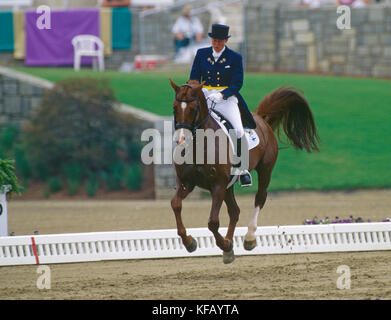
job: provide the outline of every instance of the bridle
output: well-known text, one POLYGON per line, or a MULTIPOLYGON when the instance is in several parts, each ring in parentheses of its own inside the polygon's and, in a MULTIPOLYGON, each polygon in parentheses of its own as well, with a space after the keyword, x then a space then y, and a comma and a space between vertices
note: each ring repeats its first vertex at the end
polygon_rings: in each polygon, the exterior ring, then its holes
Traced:
MULTIPOLYGON (((177 122, 174 114, 174 124, 175 130, 177 130, 183 128, 187 129, 191 131, 193 136, 195 135, 197 129, 201 128, 207 121, 208 120, 210 116, 210 112, 208 110, 208 114, 200 123, 196 124, 196 122, 199 112, 200 106, 197 97, 187 100, 181 99, 180 100, 176 94, 175 99, 176 101, 181 102, 190 103, 195 101, 197 102, 195 110, 195 114, 194 116, 191 124, 183 122, 177 122)), ((186 84, 185 84, 180 87, 188 87, 192 89, 193 89, 190 85, 186 84)))

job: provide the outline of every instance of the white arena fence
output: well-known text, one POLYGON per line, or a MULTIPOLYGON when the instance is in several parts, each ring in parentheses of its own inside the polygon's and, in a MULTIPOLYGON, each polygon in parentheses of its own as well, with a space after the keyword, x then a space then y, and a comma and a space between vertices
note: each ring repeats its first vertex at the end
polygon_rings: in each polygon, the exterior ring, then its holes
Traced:
MULTIPOLYGON (((187 252, 175 230, 148 230, 58 234, 0 237, 0 266, 19 265, 85 262, 109 260, 166 258, 206 256, 222 255, 221 251, 216 245, 212 233, 206 228, 188 228, 188 234, 193 236, 198 244, 197 250, 191 254, 187 252)), ((382 222, 380 223, 363 223, 287 226, 272 226, 258 227, 256 234, 257 246, 251 251, 246 251, 243 247, 243 240, 247 230, 246 226, 236 228, 234 239, 234 251, 236 255, 288 254, 300 253, 342 252, 391 250, 391 223, 382 222)), ((222 233, 226 233, 226 228, 219 228, 222 233)))

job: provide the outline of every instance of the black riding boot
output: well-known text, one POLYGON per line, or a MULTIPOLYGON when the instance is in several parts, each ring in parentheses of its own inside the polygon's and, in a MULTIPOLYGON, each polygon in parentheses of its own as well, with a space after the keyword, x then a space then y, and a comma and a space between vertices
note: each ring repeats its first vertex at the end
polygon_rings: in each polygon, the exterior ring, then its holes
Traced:
MULTIPOLYGON (((241 187, 251 186, 252 184, 252 178, 248 170, 244 170, 239 173, 240 177, 240 181, 241 187)), ((241 146, 242 138, 238 138, 237 141, 237 147, 236 154, 239 159, 241 156, 241 146)), ((237 163, 239 164, 233 165, 233 167, 238 168, 241 166, 241 162, 237 163)), ((245 135, 243 138, 246 139, 245 135)))

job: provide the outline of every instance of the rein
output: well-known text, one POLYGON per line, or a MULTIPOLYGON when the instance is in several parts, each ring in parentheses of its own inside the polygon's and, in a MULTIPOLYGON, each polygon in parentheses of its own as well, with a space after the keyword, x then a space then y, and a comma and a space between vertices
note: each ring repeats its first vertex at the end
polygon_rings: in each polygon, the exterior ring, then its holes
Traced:
MULTIPOLYGON (((190 124, 183 122, 177 122, 175 118, 174 120, 174 124, 175 130, 182 128, 183 128, 187 129, 191 131, 193 136, 195 136, 196 130, 200 128, 206 123, 210 116, 210 111, 208 111, 208 114, 200 123, 196 124, 196 120, 198 116, 200 106, 196 96, 193 98, 188 100, 180 99, 179 99, 176 94, 175 99, 175 100, 179 102, 183 102, 188 103, 196 101, 197 102, 196 107, 196 112, 193 119, 191 124, 190 124)), ((185 85, 182 85, 187 87, 192 88, 190 85, 184 84, 185 85)))

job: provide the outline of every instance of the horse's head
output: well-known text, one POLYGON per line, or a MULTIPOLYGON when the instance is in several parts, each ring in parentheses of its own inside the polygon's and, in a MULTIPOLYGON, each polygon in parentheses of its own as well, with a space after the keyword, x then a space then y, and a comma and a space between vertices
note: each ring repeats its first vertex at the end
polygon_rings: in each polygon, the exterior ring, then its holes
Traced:
POLYGON ((175 92, 175 99, 173 105, 173 109, 175 125, 175 130, 182 129, 187 129, 194 133, 196 129, 198 129, 203 120, 206 116, 205 113, 206 101, 201 89, 202 89, 203 83, 200 84, 198 81, 189 80, 186 84, 179 86, 174 83, 170 77, 170 83, 175 92))

